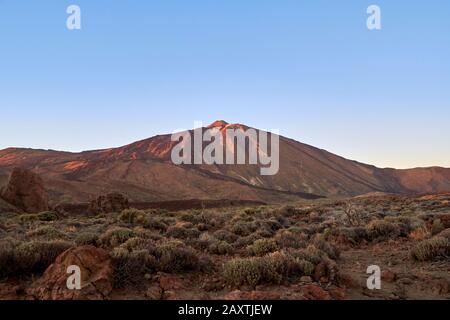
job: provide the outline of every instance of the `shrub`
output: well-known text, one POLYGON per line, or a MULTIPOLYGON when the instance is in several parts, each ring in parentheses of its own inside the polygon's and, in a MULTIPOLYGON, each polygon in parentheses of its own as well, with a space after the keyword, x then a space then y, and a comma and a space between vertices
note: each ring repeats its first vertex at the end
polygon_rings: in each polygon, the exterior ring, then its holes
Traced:
POLYGON ((278 245, 282 248, 296 248, 294 249, 302 248, 306 247, 306 241, 309 237, 307 235, 303 233, 297 234, 292 233, 292 232, 287 230, 283 230, 283 231, 276 234, 275 239, 278 245))
POLYGON ((435 237, 430 239, 424 240, 419 243, 411 250, 411 254, 414 259, 420 261, 427 261, 442 258, 448 257, 450 254, 450 240, 446 238, 440 237, 435 237))
POLYGON ((99 238, 97 234, 92 232, 81 232, 83 233, 79 233, 75 238, 75 242, 78 246, 89 245, 97 246, 99 241, 99 238))
POLYGON ((326 253, 328 257, 334 260, 336 260, 339 256, 339 251, 332 245, 326 241, 321 238, 316 238, 312 243, 316 248, 326 253))
POLYGON ((9 241, 2 241, 0 244, 0 277, 11 276, 15 276, 20 277, 43 272, 56 258, 56 257, 74 245, 69 242, 58 240, 55 241, 33 241, 20 243, 9 241))
POLYGON ((167 229, 166 235, 174 238, 181 239, 198 238, 200 234, 200 233, 197 229, 189 228, 182 226, 172 226, 167 229))
POLYGON ((277 244, 274 240, 270 239, 260 239, 258 240, 257 240, 250 246, 247 249, 250 254, 258 256, 262 256, 275 251, 279 248, 277 244))
POLYGON ((28 223, 32 222, 37 221, 39 220, 37 214, 23 214, 19 216, 18 215, 18 220, 22 223, 28 223))
POLYGON ((257 226, 256 223, 252 222, 235 221, 230 228, 230 231, 237 235, 242 236, 247 236, 251 234, 257 230, 257 226))
POLYGON ((227 230, 219 230, 215 232, 214 233, 214 237, 220 240, 225 241, 229 243, 233 243, 240 237, 235 234, 227 230))
POLYGON ((409 237, 415 240, 423 240, 431 237, 431 233, 428 227, 426 226, 422 226, 412 231, 409 235, 409 237))
POLYGON ((56 229, 55 227, 51 226, 42 226, 28 232, 26 233, 27 237, 32 238, 38 238, 44 240, 52 240, 63 239, 67 239, 67 235, 64 233, 56 229))
POLYGON ((135 236, 135 233, 131 229, 119 227, 113 227, 109 229, 100 237, 100 242, 101 242, 103 246, 110 247, 115 247, 125 242, 129 239, 135 236))
POLYGON ((353 245, 358 245, 362 240, 368 239, 368 235, 366 229, 361 227, 341 227, 339 228, 334 228, 330 230, 327 235, 327 240, 330 237, 338 243, 349 243, 353 245))
POLYGON ((152 252, 156 259, 158 263, 158 267, 160 271, 171 273, 177 273, 179 272, 196 270, 198 267, 199 259, 194 249, 185 246, 179 242, 169 242, 156 247, 152 252))
POLYGON ((435 219, 434 221, 433 219, 432 230, 432 235, 435 235, 439 233, 445 229, 445 228, 440 219, 435 219))
POLYGON ((367 225, 366 229, 369 236, 372 240, 379 239, 384 239, 395 238, 399 236, 400 236, 401 232, 400 228, 396 224, 383 220, 373 220, 367 225))
POLYGON ((148 216, 144 223, 144 227, 150 229, 159 230, 164 232, 167 230, 168 226, 170 223, 171 222, 167 219, 159 217, 154 217, 148 216))
POLYGON ((51 211, 46 211, 37 214, 37 218, 41 221, 53 221, 58 220, 58 217, 56 213, 51 211))
POLYGON ((146 214, 144 211, 135 209, 133 208, 129 208, 131 209, 126 209, 121 212, 118 218, 120 220, 126 223, 133 224, 144 224, 146 221, 146 214))
POLYGON ((207 251, 213 254, 221 255, 232 254, 234 251, 234 247, 230 244, 227 242, 219 240, 220 241, 216 241, 210 244, 207 251))
POLYGON ((157 263, 155 258, 146 250, 138 250, 130 251, 121 246, 122 247, 114 248, 110 255, 112 259, 114 270, 114 287, 118 288, 122 288, 130 286, 136 286, 142 284, 146 274, 156 269, 157 263))
POLYGON ((234 286, 248 285, 254 287, 259 284, 267 283, 268 284, 279 284, 288 279, 289 276, 294 274, 298 276, 302 275, 302 268, 310 274, 313 267, 309 263, 295 259, 291 256, 281 252, 276 252, 263 257, 243 258, 233 259, 229 261, 224 265, 223 274, 224 279, 229 285, 234 286))

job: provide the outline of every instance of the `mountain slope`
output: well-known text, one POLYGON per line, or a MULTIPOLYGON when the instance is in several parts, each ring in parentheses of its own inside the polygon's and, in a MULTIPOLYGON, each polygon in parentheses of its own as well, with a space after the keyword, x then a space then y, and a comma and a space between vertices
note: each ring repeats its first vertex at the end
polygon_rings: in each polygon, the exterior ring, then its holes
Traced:
MULTIPOLYGON (((171 135, 161 135, 136 142, 123 147, 74 153, 54 151, 10 148, 0 151, 0 184, 5 183, 8 173, 16 166, 32 169, 42 175, 50 192, 52 201, 85 202, 101 193, 116 191, 126 193, 133 201, 153 201, 187 199, 240 199, 270 201, 282 201, 301 197, 328 196, 352 196, 372 192, 413 193, 450 191, 450 169, 433 167, 403 170, 383 169, 349 160, 317 148, 280 136, 280 168, 278 174, 271 176, 262 176, 258 165, 174 165, 170 159, 171 151, 176 143, 171 141, 171 135)), ((230 125, 223 121, 217 121, 209 126, 223 131, 228 128, 247 129, 242 125, 230 125)))

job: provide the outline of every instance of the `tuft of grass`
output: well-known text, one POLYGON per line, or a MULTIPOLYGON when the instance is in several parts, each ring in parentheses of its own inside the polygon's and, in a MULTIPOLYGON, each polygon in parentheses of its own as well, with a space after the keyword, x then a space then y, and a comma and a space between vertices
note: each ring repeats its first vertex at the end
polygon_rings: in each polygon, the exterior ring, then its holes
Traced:
POLYGON ((411 251, 411 255, 415 260, 422 261, 428 261, 437 259, 442 258, 448 258, 450 254, 450 240, 446 238, 442 237, 435 237, 430 239, 424 240, 419 243, 414 247, 413 247, 411 251))

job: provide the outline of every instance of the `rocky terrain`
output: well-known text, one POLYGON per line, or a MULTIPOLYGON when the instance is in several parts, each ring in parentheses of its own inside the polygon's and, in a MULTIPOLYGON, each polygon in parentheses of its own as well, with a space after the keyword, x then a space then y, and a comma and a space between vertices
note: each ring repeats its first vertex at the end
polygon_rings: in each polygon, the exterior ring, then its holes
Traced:
POLYGON ((450 193, 415 196, 405 196, 375 193, 363 196, 337 200, 323 199, 297 201, 281 205, 262 205, 176 210, 123 208, 124 200, 116 196, 100 198, 95 207, 103 210, 75 216, 56 211, 28 212, 4 212, 0 214, 0 299, 287 299, 297 300, 310 299, 450 299, 450 193), (70 264, 80 266, 82 278, 82 290, 67 290, 67 268, 70 264), (382 290, 369 290, 366 285, 368 265, 377 265, 381 268, 382 290))

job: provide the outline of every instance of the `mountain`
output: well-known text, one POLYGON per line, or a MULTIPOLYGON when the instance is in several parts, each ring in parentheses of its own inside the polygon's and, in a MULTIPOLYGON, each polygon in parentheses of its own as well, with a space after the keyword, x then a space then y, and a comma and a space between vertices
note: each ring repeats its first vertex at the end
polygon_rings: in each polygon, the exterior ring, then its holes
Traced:
MULTIPOLYGON (((0 186, 6 183, 8 175, 14 167, 22 167, 33 170, 43 177, 53 203, 64 202, 86 202, 101 194, 114 191, 124 193, 133 201, 155 201, 197 199, 240 199, 273 202, 306 198, 341 196, 353 196, 373 192, 406 193, 426 193, 450 191, 450 169, 437 167, 400 170, 388 168, 384 169, 350 160, 279 135, 279 172, 275 175, 261 175, 259 165, 174 165, 171 160, 171 151, 178 142, 171 141, 171 134, 166 134, 135 142, 122 147, 74 153, 49 150, 40 150, 17 148, 9 148, 0 151, 0 186)), ((226 129, 246 130, 250 127, 239 124, 231 124, 218 120, 207 127, 216 128, 224 133, 226 129)))

